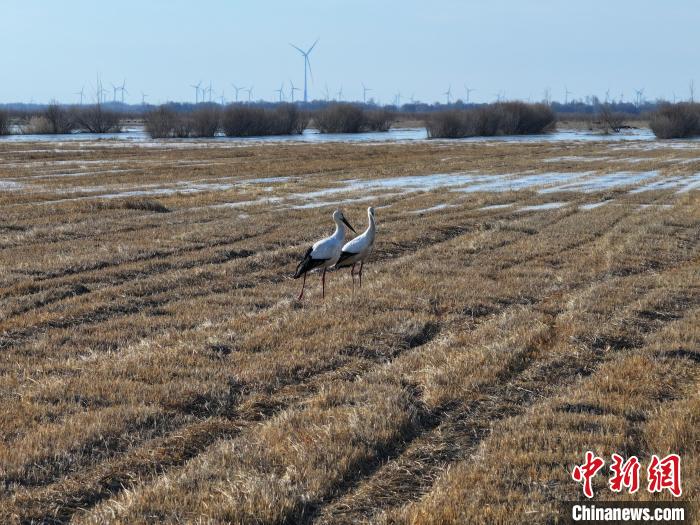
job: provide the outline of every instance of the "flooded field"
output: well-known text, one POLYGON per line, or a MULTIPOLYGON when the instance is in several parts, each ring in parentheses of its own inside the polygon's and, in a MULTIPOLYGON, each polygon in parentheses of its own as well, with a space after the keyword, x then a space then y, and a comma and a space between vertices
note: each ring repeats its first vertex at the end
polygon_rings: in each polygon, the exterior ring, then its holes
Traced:
MULTIPOLYGON (((316 143, 335 142, 394 142, 427 140, 426 128, 420 128, 393 128, 386 132, 370 132, 343 134, 324 134, 315 129, 307 129, 300 135, 292 135, 244 138, 219 136, 213 139, 172 139, 164 142, 179 143, 239 143, 244 144, 290 142, 316 143)), ((654 134, 647 128, 625 130, 620 133, 606 135, 596 132, 565 129, 541 135, 530 135, 495 137, 477 137, 454 140, 473 142, 494 141, 517 142, 557 142, 574 140, 610 142, 636 140, 655 140, 654 134)), ((23 134, 0 136, 0 142, 47 142, 56 143, 76 141, 86 142, 99 141, 110 141, 146 143, 158 143, 163 141, 153 141, 141 126, 133 126, 124 129, 123 133, 92 134, 88 133, 75 133, 67 135, 41 135, 23 134)))
MULTIPOLYGON (((147 523, 155 519, 173 522, 359 523, 498 522, 553 522, 563 501, 581 499, 580 485, 571 482, 571 466, 582 462, 581 450, 635 454, 644 465, 652 454, 675 450, 683 455, 684 499, 700 498, 700 445, 697 422, 700 400, 700 144, 692 141, 660 142, 639 135, 628 140, 549 139, 430 141, 398 135, 392 140, 329 141, 154 141, 144 138, 98 141, 0 142, 0 398, 5 409, 0 414, 0 523, 147 523), (304 301, 296 301, 301 283, 289 277, 309 244, 332 231, 331 211, 339 205, 358 232, 364 229, 367 205, 377 208, 377 246, 354 293, 348 270, 329 273, 323 301, 317 275, 309 276, 304 301)), ((608 500, 645 497, 613 494, 602 475, 594 487, 608 500)))

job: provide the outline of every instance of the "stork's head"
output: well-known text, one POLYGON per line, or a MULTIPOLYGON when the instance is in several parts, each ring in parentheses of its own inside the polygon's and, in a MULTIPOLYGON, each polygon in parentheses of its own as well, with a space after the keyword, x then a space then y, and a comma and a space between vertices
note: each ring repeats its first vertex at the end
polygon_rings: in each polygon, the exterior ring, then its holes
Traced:
POLYGON ((357 232, 354 229, 350 224, 345 217, 341 209, 336 209, 333 213, 332 217, 336 223, 341 223, 341 222, 346 225, 346 226, 355 233, 357 232))

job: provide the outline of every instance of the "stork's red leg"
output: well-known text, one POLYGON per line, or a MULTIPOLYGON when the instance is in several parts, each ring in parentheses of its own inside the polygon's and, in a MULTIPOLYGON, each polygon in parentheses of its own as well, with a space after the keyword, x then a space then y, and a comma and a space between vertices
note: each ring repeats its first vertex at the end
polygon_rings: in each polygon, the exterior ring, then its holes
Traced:
POLYGON ((362 276, 363 266, 364 262, 362 261, 360 266, 359 275, 359 283, 361 289, 362 283, 362 276))
POLYGON ((324 268, 322 274, 322 298, 325 298, 325 282, 326 268, 324 268))

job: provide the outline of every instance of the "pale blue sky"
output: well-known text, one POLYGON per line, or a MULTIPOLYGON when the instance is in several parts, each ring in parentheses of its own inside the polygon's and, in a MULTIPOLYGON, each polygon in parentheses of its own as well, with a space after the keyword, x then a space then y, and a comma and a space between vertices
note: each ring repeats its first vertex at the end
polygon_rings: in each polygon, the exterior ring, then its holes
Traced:
POLYGON ((309 46, 317 36, 321 39, 310 57, 315 80, 310 85, 310 98, 322 98, 326 83, 332 96, 342 86, 345 99, 362 99, 361 82, 374 89, 371 94, 388 104, 400 89, 404 101, 412 95, 423 101, 445 100, 442 94, 450 84, 454 95, 464 98, 464 84, 476 89, 471 98, 478 101, 493 100, 501 90, 507 98, 540 99, 548 86, 554 99, 563 99, 564 85, 578 97, 590 94, 633 97, 633 89, 644 87, 646 97, 687 97, 689 81, 695 78, 700 96, 699 44, 700 2, 689 0, 591 0, 574 2, 559 0, 418 1, 326 0, 245 1, 125 0, 3 0, 1 5, 0 102, 61 100, 74 101, 81 85, 93 90, 97 71, 108 89, 127 77, 128 101, 139 102, 143 90, 151 102, 194 99, 190 83, 211 81, 218 98, 223 88, 227 101, 234 97, 230 83, 254 86, 254 98, 276 99, 275 89, 290 79, 303 88, 303 59, 288 43, 309 46))

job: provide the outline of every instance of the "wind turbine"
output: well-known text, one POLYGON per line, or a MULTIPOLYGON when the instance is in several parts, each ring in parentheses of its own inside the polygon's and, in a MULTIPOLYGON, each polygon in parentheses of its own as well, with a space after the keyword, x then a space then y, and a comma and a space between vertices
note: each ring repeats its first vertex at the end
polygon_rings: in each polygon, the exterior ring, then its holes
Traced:
POLYGON ((113 88, 113 102, 117 103, 117 93, 119 90, 120 89, 119 86, 115 86, 114 84, 111 84, 113 88))
POLYGON ((213 92, 212 83, 211 80, 208 88, 209 96, 209 101, 211 104, 212 100, 212 94, 213 92))
POLYGON ((80 101, 79 105, 83 106, 84 89, 84 85, 79 92, 75 92, 74 94, 76 95, 80 95, 80 101))
POLYGON ((223 89, 220 95, 220 102, 221 106, 224 106, 225 102, 225 92, 223 89))
POLYGON ((366 96, 367 92, 372 91, 372 89, 365 86, 363 82, 362 84, 363 92, 363 103, 366 104, 366 96))
POLYGON ((252 100, 253 86, 249 87, 244 90, 248 92, 248 101, 251 102, 252 100))
POLYGON ((235 91, 235 101, 238 102, 239 98, 239 91, 244 90, 246 90, 242 87, 239 87, 233 84, 231 84, 235 91))
POLYGON ((108 95, 108 90, 104 88, 101 81, 98 75, 97 84, 97 96, 98 104, 103 103, 104 103, 105 99, 105 95, 108 95))
POLYGON ((341 84, 339 91, 337 93, 337 99, 338 101, 342 100, 343 89, 341 84))
POLYGON ((329 93, 328 86, 329 85, 325 84, 324 91, 325 100, 328 102, 329 100, 329 93))
POLYGON ((693 103, 694 103, 694 80, 691 79, 689 83, 690 102, 693 103))
POLYGON ((96 78, 96 83, 95 87, 96 91, 96 101, 98 105, 102 103, 103 99, 103 97, 102 99, 104 93, 109 93, 104 89, 103 89, 99 74, 100 73, 97 73, 96 78))
POLYGON ((145 99, 146 99, 148 95, 143 92, 141 92, 142 97, 142 101, 141 105, 144 106, 146 105, 145 99))
POLYGON ((451 90, 451 86, 448 86, 448 90, 446 92, 442 93, 446 96, 447 104, 448 106, 451 102, 451 98, 452 94, 451 90))
POLYGON ((281 103, 283 100, 284 87, 284 83, 282 83, 280 88, 273 91, 276 93, 278 93, 279 97, 279 102, 281 103))
POLYGON ((467 95, 466 100, 467 105, 470 101, 470 93, 476 90, 472 88, 469 88, 466 84, 465 87, 464 85, 465 89, 467 95))
POLYGON ((396 107, 399 108, 400 108, 401 104, 401 93, 399 90, 395 96, 396 107))
POLYGON ((570 91, 569 91, 567 86, 565 86, 565 99, 564 104, 567 105, 568 103, 568 96, 574 93, 570 91))
POLYGON ((294 100, 294 91, 300 91, 300 88, 295 87, 293 83, 290 78, 290 87, 291 101, 293 104, 294 100))
POLYGON ((195 104, 198 104, 199 102, 199 95, 200 87, 202 83, 201 79, 197 84, 191 85, 189 86, 195 89, 195 95, 196 97, 195 104))
POLYGON ((125 86, 126 85, 126 81, 125 77, 122 84, 119 88, 121 91, 121 101, 123 105, 124 103, 124 97, 125 93, 128 93, 128 91, 125 86))
MULTIPOLYGON (((644 89, 644 88, 640 89, 635 90, 637 102, 636 103, 637 107, 640 107, 641 105, 644 89)), ((691 95, 692 97, 692 93, 691 91, 691 95)))
POLYGON ((290 45, 301 53, 304 58, 304 103, 308 103, 307 80, 307 67, 313 81, 313 77, 312 73, 309 59, 309 55, 319 40, 318 38, 307 51, 304 51, 300 48, 295 45, 290 43, 290 45))

